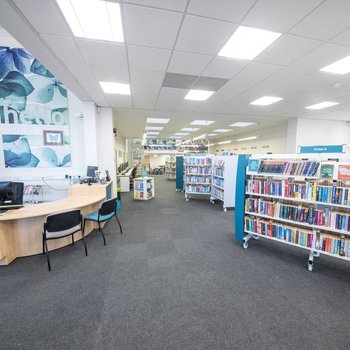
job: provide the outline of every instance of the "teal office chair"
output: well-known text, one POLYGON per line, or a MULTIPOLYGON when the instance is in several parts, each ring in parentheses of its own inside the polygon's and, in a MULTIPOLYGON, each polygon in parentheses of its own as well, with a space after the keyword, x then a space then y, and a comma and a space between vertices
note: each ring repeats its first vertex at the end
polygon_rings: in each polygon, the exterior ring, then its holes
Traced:
POLYGON ((104 234, 100 223, 108 221, 111 219, 115 216, 118 222, 120 229, 122 235, 122 229, 121 225, 117 216, 118 205, 117 202, 119 202, 119 211, 120 209, 120 202, 117 198, 112 198, 102 203, 100 208, 98 210, 88 214, 84 217, 84 221, 83 230, 85 230, 85 225, 86 221, 90 221, 97 222, 98 224, 98 228, 103 238, 104 244, 106 246, 106 242, 104 234))

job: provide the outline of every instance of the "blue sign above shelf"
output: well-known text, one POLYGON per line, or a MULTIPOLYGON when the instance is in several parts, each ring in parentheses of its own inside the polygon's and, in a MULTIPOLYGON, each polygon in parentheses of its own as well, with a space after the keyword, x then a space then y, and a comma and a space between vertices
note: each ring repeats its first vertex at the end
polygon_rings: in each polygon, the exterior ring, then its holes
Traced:
POLYGON ((298 153, 345 153, 344 146, 345 145, 318 145, 316 146, 299 146, 298 151, 298 153))

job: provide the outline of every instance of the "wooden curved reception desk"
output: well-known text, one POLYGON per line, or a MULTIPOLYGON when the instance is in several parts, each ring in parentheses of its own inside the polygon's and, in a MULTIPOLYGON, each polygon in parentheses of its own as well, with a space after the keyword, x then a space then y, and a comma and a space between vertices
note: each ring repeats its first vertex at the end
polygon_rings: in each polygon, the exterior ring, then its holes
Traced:
MULTIPOLYGON (((0 215, 0 265, 7 265, 16 258, 38 254, 42 253, 42 232, 43 224, 47 215, 57 212, 76 208, 80 209, 83 215, 98 209, 100 203, 110 194, 111 182, 103 185, 99 184, 95 184, 88 186, 87 184, 71 186, 68 190, 69 194, 67 198, 60 200, 51 202, 36 204, 26 204, 23 208, 7 211, 0 215)), ((67 237, 57 240, 49 241, 49 250, 53 250, 71 244, 71 237, 67 237)), ((85 235, 89 234, 93 229, 93 225, 90 221, 86 226, 85 231, 85 235)), ((75 240, 81 240, 81 233, 79 232, 74 235, 75 240)))

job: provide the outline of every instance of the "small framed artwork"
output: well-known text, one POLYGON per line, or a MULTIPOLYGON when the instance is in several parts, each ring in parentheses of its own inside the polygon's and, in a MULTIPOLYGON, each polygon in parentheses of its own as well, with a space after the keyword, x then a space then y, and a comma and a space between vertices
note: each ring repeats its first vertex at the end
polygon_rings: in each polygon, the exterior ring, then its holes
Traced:
POLYGON ((44 145, 55 146, 63 145, 63 131, 54 131, 44 130, 43 133, 44 141, 44 145))

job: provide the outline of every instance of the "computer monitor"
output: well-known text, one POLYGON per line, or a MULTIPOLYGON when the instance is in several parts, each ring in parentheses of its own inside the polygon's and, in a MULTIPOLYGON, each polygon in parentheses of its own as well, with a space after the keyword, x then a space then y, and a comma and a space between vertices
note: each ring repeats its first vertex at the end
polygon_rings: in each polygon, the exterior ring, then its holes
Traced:
POLYGON ((21 182, 1 181, 0 184, 0 208, 3 209, 12 209, 19 208, 23 206, 23 192, 24 184, 21 182))
POLYGON ((86 176, 89 178, 94 178, 96 177, 95 173, 98 169, 98 167, 96 166, 87 166, 87 172, 86 176))

